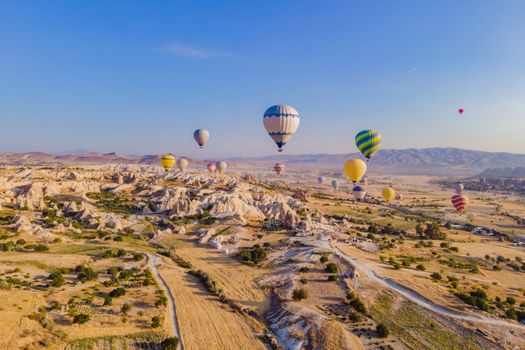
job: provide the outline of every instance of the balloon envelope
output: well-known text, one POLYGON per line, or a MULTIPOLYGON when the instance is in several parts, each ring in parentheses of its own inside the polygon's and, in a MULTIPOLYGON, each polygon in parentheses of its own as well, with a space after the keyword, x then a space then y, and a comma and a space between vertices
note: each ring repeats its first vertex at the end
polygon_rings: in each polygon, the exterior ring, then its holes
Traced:
POLYGON ((175 158, 174 156, 170 154, 167 154, 161 157, 161 164, 163 167, 165 171, 169 171, 173 166, 175 163, 175 158))
POLYGON ((346 175, 349 179, 355 183, 361 179, 365 174, 367 169, 367 166, 365 162, 359 159, 352 159, 347 161, 344 165, 344 171, 346 175))
POLYGON ((456 194, 452 196, 451 201, 453 205, 457 212, 462 213, 464 212, 467 207, 469 203, 469 201, 468 197, 462 194, 456 194))
POLYGON ((402 201, 403 199, 403 195, 401 194, 397 194, 395 197, 396 200, 398 201, 402 201))
POLYGON ((319 184, 323 184, 325 181, 325 177, 323 176, 319 176, 318 178, 317 176, 317 181, 319 184))
POLYGON ((224 161, 219 161, 216 163, 216 167, 219 173, 222 174, 224 173, 227 168, 227 163, 224 161))
POLYGON ((205 144, 206 144, 208 140, 210 135, 208 131, 205 129, 196 129, 194 133, 194 138, 197 143, 202 149, 205 144))
POLYGON ((464 109, 463 108, 459 108, 461 109, 458 109, 459 114, 462 115, 464 113, 464 109))
POLYGON ((331 185, 334 190, 337 190, 338 186, 338 184, 337 180, 332 180, 331 185))
POLYGON ((282 171, 283 172, 285 168, 284 164, 278 163, 277 162, 274 166, 274 171, 279 175, 280 175, 282 171))
POLYGON ((187 169, 188 165, 188 160, 184 158, 179 158, 176 163, 179 170, 183 172, 187 169))
POLYGON ((299 115, 296 109, 287 105, 282 104, 280 105, 275 105, 268 108, 265 112, 263 118, 264 127, 272 139, 278 147, 278 151, 282 153, 282 149, 295 133, 299 127, 300 121, 299 115))
POLYGON ((211 162, 207 164, 207 168, 210 173, 213 173, 216 169, 216 164, 213 162, 211 162))
POLYGON ((363 176, 359 182, 361 185, 366 186, 368 185, 368 178, 365 174, 365 176, 363 176))
POLYGON ((366 195, 367 192, 366 192, 365 188, 359 185, 355 186, 354 186, 352 190, 352 193, 355 199, 359 201, 363 199, 366 195))
POLYGON ((389 201, 395 197, 395 193, 394 189, 390 188, 387 188, 383 189, 382 194, 384 198, 388 201, 389 201))
POLYGON ((454 187, 455 191, 455 192, 459 194, 463 192, 464 188, 463 184, 459 183, 456 183, 454 187))
POLYGON ((368 160, 374 156, 381 146, 381 142, 382 138, 378 132, 374 130, 361 130, 355 137, 355 142, 357 147, 364 157, 368 159, 368 160))

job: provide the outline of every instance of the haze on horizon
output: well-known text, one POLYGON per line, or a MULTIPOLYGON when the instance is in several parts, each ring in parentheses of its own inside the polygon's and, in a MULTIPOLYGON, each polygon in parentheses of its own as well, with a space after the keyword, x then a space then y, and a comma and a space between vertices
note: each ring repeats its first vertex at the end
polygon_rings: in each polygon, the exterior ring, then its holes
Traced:
POLYGON ((301 127, 287 147, 284 154, 323 153, 351 153, 357 151, 353 140, 355 133, 364 128, 373 128, 383 133, 383 148, 455 147, 480 150, 525 153, 525 64, 525 1, 454 1, 340 1, 324 2, 295 0, 254 2, 241 1, 157 2, 3 1, 0 5, 0 124, 2 132, 0 151, 36 151, 61 152, 79 149, 126 154, 174 153, 203 158, 278 154, 275 146, 264 130, 261 116, 271 104, 284 103, 294 106, 301 114, 301 127), (192 138, 193 129, 204 127, 211 132, 210 142, 204 150, 199 150, 192 138), (466 110, 461 119, 456 110, 461 107, 466 110))

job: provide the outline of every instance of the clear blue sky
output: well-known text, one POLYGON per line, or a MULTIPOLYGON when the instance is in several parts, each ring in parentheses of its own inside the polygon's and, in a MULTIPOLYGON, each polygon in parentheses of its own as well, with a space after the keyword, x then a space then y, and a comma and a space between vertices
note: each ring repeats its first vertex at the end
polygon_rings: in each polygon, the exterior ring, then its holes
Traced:
POLYGON ((171 153, 205 157, 275 154, 276 148, 262 127, 262 114, 271 104, 286 103, 296 107, 302 118, 300 129, 285 150, 288 154, 356 152, 352 136, 362 128, 375 128, 383 134, 385 148, 449 146, 494 151, 525 152, 525 1, 463 0, 308 1, 304 0, 172 1, 39 1, 5 0, 0 2, 0 151, 39 151, 57 152, 80 149, 128 154, 171 153), (206 127, 212 134, 208 147, 200 152, 193 142, 192 131, 200 127, 206 127), (458 118, 458 107, 465 108, 464 118, 458 118))

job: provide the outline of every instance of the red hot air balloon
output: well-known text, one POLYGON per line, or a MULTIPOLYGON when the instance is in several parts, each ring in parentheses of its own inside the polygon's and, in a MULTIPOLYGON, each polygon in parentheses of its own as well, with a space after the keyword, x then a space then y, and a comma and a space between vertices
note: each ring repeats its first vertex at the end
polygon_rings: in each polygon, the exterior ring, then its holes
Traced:
POLYGON ((469 201, 468 197, 462 194, 456 194, 452 196, 451 201, 453 205, 457 212, 462 213, 464 212, 469 203, 469 201))
POLYGON ((463 108, 459 108, 458 111, 460 115, 461 117, 464 112, 464 109, 463 108))
POLYGON ((207 168, 210 173, 214 173, 216 169, 216 164, 215 162, 211 162, 207 164, 207 168))
POLYGON ((274 171, 278 174, 276 175, 280 175, 282 171, 286 168, 285 167, 284 165, 280 163, 276 163, 274 166, 274 171))

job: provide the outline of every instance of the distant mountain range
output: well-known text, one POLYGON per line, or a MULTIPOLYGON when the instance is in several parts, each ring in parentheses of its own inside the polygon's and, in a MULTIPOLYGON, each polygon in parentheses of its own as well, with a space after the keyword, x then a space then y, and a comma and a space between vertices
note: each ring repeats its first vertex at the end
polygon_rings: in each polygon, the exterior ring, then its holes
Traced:
MULTIPOLYGON (((482 177, 525 177, 521 175, 525 172, 525 154, 500 153, 466 150, 454 148, 428 148, 424 149, 380 150, 369 164, 370 171, 380 174, 435 175, 466 176, 473 176, 486 171, 487 175, 482 177), (489 176, 490 173, 510 174, 506 176, 489 176)), ((41 152, 12 153, 0 153, 0 165, 38 165, 42 166, 67 165, 108 164, 159 164, 160 155, 130 156, 124 156, 113 153, 78 152, 57 155, 41 152)), ((344 162, 349 159, 362 156, 356 152, 349 154, 317 154, 295 155, 281 154, 263 157, 233 158, 227 159, 231 165, 240 169, 252 167, 263 168, 271 168, 275 162, 283 162, 288 169, 303 170, 312 169, 318 171, 340 171, 344 162)), ((189 162, 203 164, 205 162, 192 159, 189 162)))
MULTIPOLYGON (((381 150, 370 162, 368 167, 376 173, 382 173, 420 175, 436 175, 469 176, 475 175, 489 168, 497 168, 525 166, 525 154, 518 154, 477 151, 452 148, 427 148, 423 149, 381 150)), ((316 168, 330 170, 341 169, 344 162, 349 159, 362 156, 356 152, 348 154, 319 154, 297 155, 280 155, 252 158, 235 158, 230 160, 262 166, 263 165, 269 166, 276 162, 284 162, 288 167, 303 168, 316 168)))
POLYGON ((493 168, 487 169, 475 177, 479 178, 525 178, 525 167, 516 167, 514 168, 507 167, 503 168, 493 168))

